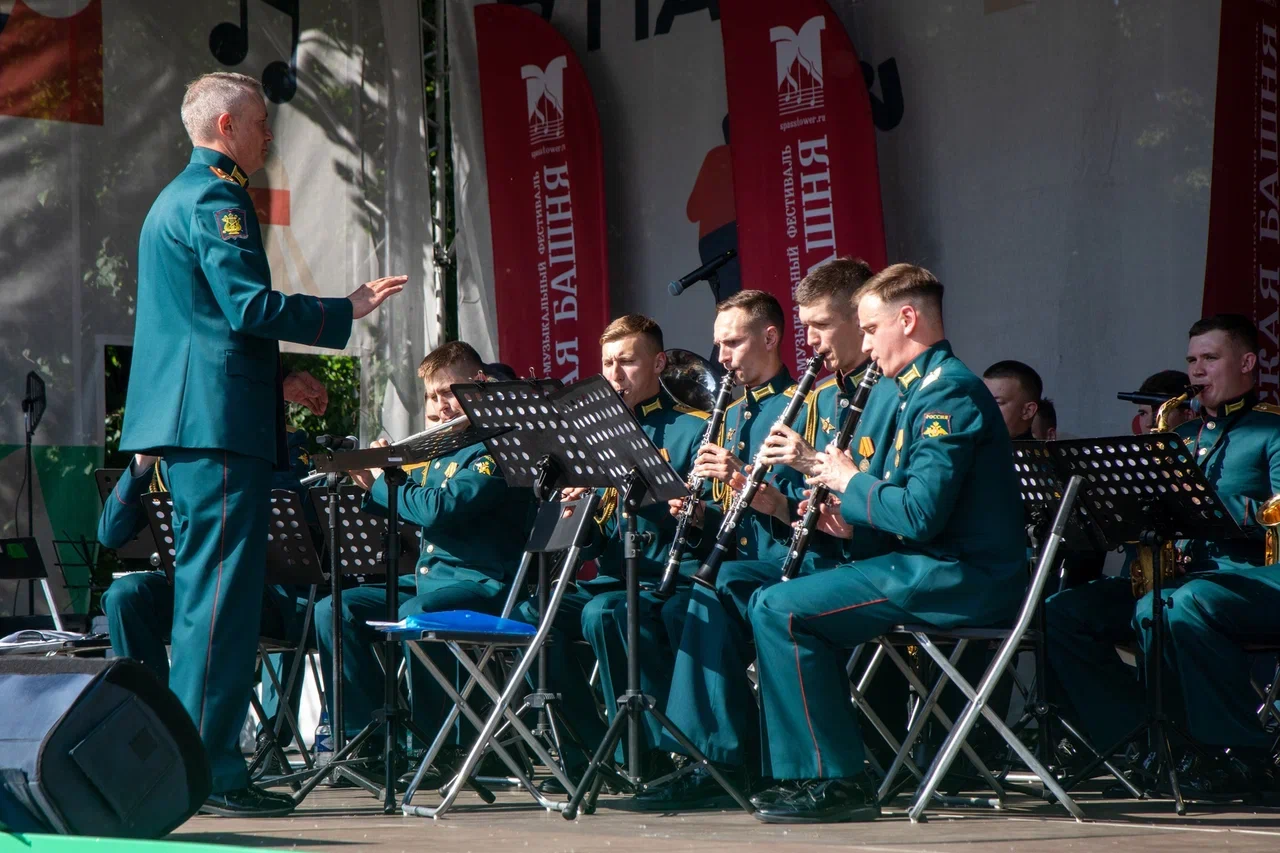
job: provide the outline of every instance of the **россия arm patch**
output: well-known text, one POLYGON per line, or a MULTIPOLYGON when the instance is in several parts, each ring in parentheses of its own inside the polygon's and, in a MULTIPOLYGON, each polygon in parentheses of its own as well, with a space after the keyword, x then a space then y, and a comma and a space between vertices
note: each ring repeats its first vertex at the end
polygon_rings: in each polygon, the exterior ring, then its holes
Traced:
POLYGON ((245 210, 238 208, 219 209, 215 214, 215 219, 218 225, 220 239, 225 240, 247 239, 245 210))
POLYGON ((950 423, 951 417, 948 413, 930 412, 923 416, 922 437, 936 438, 950 434, 950 423))

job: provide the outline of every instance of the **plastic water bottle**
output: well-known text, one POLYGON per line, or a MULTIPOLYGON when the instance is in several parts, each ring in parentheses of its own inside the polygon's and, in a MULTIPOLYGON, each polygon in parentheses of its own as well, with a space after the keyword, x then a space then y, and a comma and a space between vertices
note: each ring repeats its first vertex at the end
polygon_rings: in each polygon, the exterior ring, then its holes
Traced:
POLYGON ((332 732, 327 714, 327 710, 323 710, 319 722, 315 730, 314 739, 314 758, 317 766, 324 766, 333 758, 333 751, 332 732))

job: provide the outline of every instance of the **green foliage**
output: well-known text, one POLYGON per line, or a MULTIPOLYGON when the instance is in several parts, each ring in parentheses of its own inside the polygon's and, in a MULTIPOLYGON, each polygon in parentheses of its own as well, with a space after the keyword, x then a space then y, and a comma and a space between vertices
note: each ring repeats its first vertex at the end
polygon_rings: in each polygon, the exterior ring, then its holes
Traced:
POLYGON ((288 404, 286 418, 291 426, 304 430, 314 439, 316 435, 327 434, 342 436, 358 435, 360 411, 360 371, 359 360, 353 357, 284 353, 282 359, 285 375, 299 371, 308 372, 326 387, 328 394, 328 406, 324 416, 317 416, 298 404, 288 404))

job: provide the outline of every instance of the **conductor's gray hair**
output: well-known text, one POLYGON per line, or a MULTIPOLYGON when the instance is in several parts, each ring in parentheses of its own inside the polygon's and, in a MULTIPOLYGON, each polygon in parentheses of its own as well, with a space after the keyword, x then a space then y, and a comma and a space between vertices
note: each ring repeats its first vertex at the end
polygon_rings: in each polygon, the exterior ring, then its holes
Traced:
POLYGON ((225 112, 237 117, 246 105, 256 99, 261 102, 265 100, 261 83, 255 78, 244 74, 229 72, 214 72, 199 77, 188 84, 181 108, 181 116, 184 126, 194 146, 217 138, 217 120, 225 112))

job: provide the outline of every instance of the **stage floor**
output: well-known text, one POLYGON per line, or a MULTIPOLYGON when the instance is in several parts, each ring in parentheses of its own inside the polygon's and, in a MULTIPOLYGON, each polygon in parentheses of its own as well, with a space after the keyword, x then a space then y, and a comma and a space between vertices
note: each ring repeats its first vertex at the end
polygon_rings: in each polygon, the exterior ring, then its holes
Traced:
MULTIPOLYGON (((764 826, 742 812, 723 811, 665 814, 631 811, 625 797, 602 797, 597 812, 572 823, 536 807, 525 794, 499 792, 497 803, 488 807, 472 794, 463 794, 457 807, 440 822, 381 813, 380 806, 364 793, 321 788, 288 818, 247 820, 199 816, 184 824, 169 840, 312 851, 497 851, 527 853, 558 851, 626 853, 672 853, 685 850, 730 851, 767 845, 771 853, 781 853, 827 847, 882 853, 949 853, 999 848, 1020 853, 1113 849, 1126 853, 1196 851, 1229 848, 1234 851, 1275 851, 1280 849, 1280 809, 1244 808, 1240 804, 1211 808, 1191 803, 1188 816, 1178 819, 1168 801, 1104 801, 1086 794, 1078 800, 1091 820, 1079 824, 1065 817, 1062 809, 1014 794, 1003 812, 970 809, 935 812, 926 824, 911 825, 905 814, 906 798, 895 799, 895 808, 875 823, 796 827, 764 826)), ((418 800, 433 804, 439 798, 418 800)))

